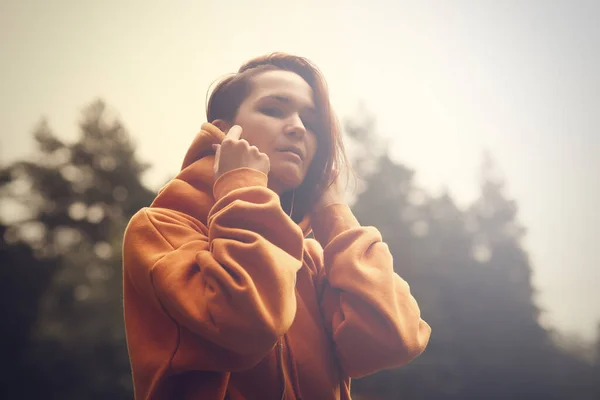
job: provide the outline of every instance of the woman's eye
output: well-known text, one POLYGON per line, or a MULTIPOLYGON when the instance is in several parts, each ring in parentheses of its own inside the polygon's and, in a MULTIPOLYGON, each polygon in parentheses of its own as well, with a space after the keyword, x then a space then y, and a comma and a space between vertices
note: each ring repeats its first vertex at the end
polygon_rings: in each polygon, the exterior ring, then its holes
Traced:
POLYGON ((268 108, 263 108, 261 111, 266 115, 274 117, 280 117, 284 114, 283 113, 280 109, 273 107, 266 107, 268 108))
POLYGON ((316 124, 311 120, 303 120, 303 123, 306 129, 311 131, 314 132, 315 132, 316 124))

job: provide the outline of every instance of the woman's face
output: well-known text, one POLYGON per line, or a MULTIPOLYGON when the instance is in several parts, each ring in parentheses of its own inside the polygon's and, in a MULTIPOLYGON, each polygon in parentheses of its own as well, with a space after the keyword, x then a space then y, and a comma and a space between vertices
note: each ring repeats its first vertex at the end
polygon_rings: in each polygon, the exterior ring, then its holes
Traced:
POLYGON ((304 79, 295 73, 283 70, 264 71, 252 78, 253 91, 240 106, 233 124, 242 126, 243 131, 241 137, 267 155, 270 160, 269 187, 279 194, 298 187, 303 181, 317 150, 317 137, 313 130, 317 126, 318 116, 313 99, 313 90, 304 79))

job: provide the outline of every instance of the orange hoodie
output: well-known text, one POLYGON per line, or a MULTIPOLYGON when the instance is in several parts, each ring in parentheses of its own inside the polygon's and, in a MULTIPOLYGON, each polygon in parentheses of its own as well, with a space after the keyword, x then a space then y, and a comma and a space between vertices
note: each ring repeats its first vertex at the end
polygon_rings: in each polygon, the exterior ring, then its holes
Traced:
POLYGON ((420 311, 407 283, 394 273, 392 257, 378 230, 360 226, 348 206, 340 204, 330 206, 313 215, 311 224, 315 239, 305 239, 310 230, 308 217, 298 226, 282 209, 278 195, 267 188, 267 176, 256 170, 244 168, 228 172, 214 182, 212 144, 222 142, 225 134, 211 124, 204 124, 187 153, 180 173, 161 190, 151 206, 136 212, 125 231, 123 252, 124 274, 124 310, 127 339, 136 399, 261 399, 290 399, 321 400, 350 398, 350 379, 408 363, 425 350, 431 329, 420 317, 420 311))

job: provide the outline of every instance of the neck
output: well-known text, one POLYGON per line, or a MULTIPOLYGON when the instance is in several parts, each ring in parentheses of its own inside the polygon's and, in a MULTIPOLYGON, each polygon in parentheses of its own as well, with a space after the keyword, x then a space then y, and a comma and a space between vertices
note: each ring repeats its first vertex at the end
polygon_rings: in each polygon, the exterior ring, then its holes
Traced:
POLYGON ((283 186, 280 182, 275 179, 270 175, 269 174, 268 181, 268 188, 275 192, 276 193, 281 196, 284 192, 288 191, 288 189, 283 186))

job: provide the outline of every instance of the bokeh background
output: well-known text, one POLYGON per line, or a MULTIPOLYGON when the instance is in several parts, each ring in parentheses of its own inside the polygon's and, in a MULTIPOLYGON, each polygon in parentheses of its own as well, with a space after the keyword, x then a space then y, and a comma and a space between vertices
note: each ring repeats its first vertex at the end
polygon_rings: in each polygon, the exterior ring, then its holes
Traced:
POLYGON ((322 69, 329 83, 333 104, 342 122, 351 159, 362 181, 347 197, 360 222, 380 229, 394 256, 396 271, 408 281, 433 332, 428 350, 412 364, 353 382, 353 397, 364 399, 600 399, 600 258, 597 243, 600 233, 600 1, 586 0, 318 1, 147 1, 1 0, 0 7, 0 297, 2 303, 0 397, 8 399, 131 399, 133 395, 123 326, 121 251, 122 232, 132 214, 150 203, 159 187, 176 174, 189 144, 205 118, 205 99, 210 85, 252 57, 274 51, 284 51, 308 57, 322 69))

